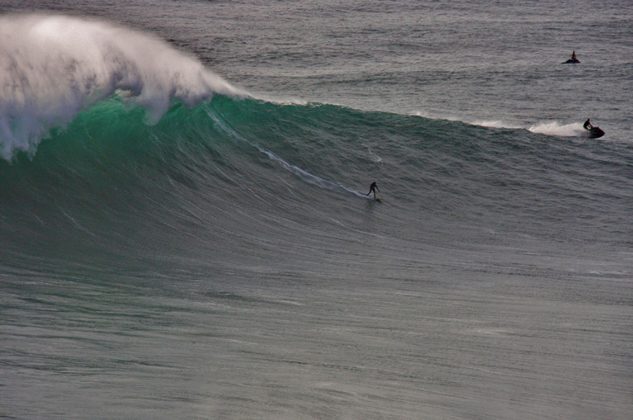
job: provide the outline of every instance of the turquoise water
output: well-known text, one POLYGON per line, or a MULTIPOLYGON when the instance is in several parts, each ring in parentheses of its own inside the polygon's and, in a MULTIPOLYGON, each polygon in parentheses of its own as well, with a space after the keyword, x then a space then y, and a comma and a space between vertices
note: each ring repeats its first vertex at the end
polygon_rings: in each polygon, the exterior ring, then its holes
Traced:
POLYGON ((154 1, 117 3, 3 2, 1 19, 0 70, 0 328, 0 417, 25 418, 628 418, 633 407, 632 327, 633 147, 630 138, 631 13, 628 4, 612 2, 590 15, 582 2, 486 7, 471 3, 366 2, 262 3, 154 1), (580 125, 589 116, 608 133, 601 139, 587 139, 580 125), (381 204, 365 196, 370 182, 377 180, 381 204), (582 65, 561 65, 574 48, 582 65))

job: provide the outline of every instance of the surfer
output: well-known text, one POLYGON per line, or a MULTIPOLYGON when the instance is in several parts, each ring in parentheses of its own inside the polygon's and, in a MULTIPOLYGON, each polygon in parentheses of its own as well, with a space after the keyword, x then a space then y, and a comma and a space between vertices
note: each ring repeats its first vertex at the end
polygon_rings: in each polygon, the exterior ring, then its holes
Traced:
POLYGON ((590 131, 593 127, 593 126, 590 121, 590 118, 589 118, 584 122, 583 127, 584 129, 590 131))
POLYGON ((566 61, 565 63, 580 63, 580 62, 577 58, 575 52, 575 50, 573 50, 572 53, 571 58, 566 61))
POLYGON ((369 196, 372 192, 373 194, 373 198, 376 199, 376 192, 379 191, 380 191, 375 181, 371 183, 369 191, 366 195, 369 196))

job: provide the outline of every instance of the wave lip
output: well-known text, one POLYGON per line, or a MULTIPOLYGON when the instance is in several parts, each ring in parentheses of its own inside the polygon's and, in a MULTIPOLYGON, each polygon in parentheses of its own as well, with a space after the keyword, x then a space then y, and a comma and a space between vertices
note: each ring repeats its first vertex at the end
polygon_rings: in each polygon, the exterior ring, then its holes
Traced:
POLYGON ((247 94, 205 68, 196 58, 176 50, 165 42, 151 35, 104 22, 67 16, 33 15, 14 15, 0 17, 0 56, 4 57, 0 65, 0 155, 5 159, 11 159, 17 151, 35 152, 37 145, 50 129, 68 124, 80 111, 101 100, 120 93, 124 100, 146 108, 148 122, 154 123, 167 111, 172 101, 177 100, 190 106, 211 98, 214 93, 241 96, 247 94))

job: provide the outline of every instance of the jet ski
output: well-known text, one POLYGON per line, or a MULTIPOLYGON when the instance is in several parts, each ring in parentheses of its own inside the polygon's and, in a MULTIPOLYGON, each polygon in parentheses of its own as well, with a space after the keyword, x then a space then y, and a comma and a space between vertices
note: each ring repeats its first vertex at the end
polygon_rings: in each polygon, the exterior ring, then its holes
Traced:
POLYGON ((602 137, 605 133, 600 127, 594 126, 588 130, 587 129, 588 137, 593 139, 602 137))

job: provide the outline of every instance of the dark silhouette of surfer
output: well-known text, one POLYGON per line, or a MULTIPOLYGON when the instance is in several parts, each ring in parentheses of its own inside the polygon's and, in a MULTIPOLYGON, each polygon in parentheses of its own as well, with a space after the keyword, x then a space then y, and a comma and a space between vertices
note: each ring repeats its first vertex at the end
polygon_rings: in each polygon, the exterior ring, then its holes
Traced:
POLYGON ((590 121, 590 118, 589 118, 584 122, 583 127, 584 129, 590 131, 593 127, 593 126, 590 121))
POLYGON ((571 58, 566 61, 565 63, 580 63, 580 61, 576 58, 575 49, 572 53, 571 58))
POLYGON ((366 195, 369 196, 372 192, 373 194, 373 198, 376 199, 376 192, 379 191, 380 191, 375 181, 371 183, 369 191, 366 195))

